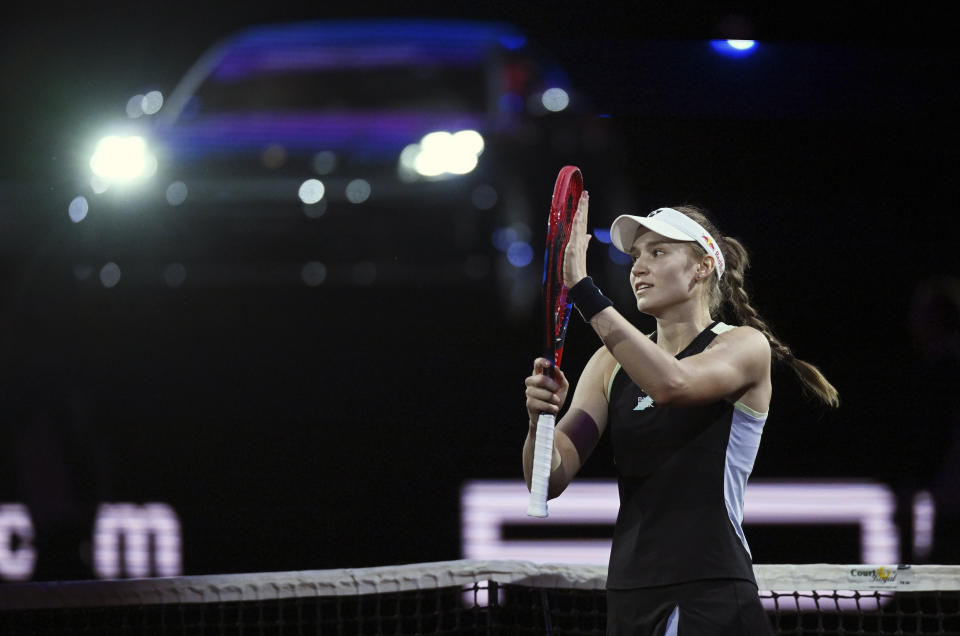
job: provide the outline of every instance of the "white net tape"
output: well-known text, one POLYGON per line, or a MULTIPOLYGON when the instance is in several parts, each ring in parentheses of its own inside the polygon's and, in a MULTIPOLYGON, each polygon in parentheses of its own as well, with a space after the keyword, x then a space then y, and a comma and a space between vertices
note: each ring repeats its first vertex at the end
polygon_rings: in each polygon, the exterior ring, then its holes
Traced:
MULTIPOLYGON (((458 560, 452 561, 368 568, 96 581, 19 583, 0 586, 0 610, 135 605, 187 604, 384 594, 451 587, 461 587, 487 581, 541 588, 592 590, 603 590, 606 580, 606 565, 535 564, 521 561, 458 560)), ((960 590, 960 566, 900 566, 805 564, 801 565, 755 565, 754 570, 761 592, 769 590, 786 593, 820 590, 879 590, 900 592, 911 591, 960 590)))

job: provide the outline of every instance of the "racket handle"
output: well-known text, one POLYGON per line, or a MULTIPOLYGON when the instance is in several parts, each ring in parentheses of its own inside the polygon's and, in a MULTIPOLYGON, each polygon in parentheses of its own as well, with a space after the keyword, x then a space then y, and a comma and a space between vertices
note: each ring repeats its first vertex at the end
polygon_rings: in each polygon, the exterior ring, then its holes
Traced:
POLYGON ((548 516, 547 499, 554 445, 555 416, 551 414, 540 414, 538 418, 535 441, 534 456, 532 470, 530 496, 526 515, 533 517, 544 518, 548 516))

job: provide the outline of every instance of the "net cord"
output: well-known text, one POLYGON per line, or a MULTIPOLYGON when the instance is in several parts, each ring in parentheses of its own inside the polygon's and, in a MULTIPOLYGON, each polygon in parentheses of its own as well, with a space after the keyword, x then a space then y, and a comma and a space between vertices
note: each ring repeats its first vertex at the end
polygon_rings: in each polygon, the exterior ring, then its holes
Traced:
MULTIPOLYGON (((540 588, 602 590, 606 582, 607 565, 542 564, 520 561, 455 560, 450 561, 366 568, 246 574, 208 575, 144 579, 0 584, 0 610, 137 605, 184 604, 383 594, 449 587, 470 586, 478 582, 491 582, 540 588)), ((761 592, 771 590, 792 594, 798 591, 823 590, 854 590, 927 591, 960 590, 960 565, 924 565, 898 570, 896 566, 886 566, 885 572, 896 571, 896 578, 875 581, 863 573, 879 568, 875 565, 805 564, 800 565, 754 565, 755 575, 761 592)))

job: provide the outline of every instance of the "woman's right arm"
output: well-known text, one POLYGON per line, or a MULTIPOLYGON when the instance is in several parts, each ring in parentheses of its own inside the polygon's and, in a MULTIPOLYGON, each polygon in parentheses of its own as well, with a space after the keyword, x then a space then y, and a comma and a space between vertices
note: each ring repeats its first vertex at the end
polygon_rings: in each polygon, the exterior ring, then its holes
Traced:
MULTIPOLYGON (((558 421, 554 438, 554 448, 548 492, 548 498, 555 498, 562 493, 592 452, 607 424, 608 398, 606 394, 606 386, 616 362, 605 347, 601 347, 589 360, 577 384, 570 407, 564 416, 558 421)), ((529 419, 528 433, 523 448, 523 469, 528 491, 531 483, 537 420, 541 412, 559 414, 570 386, 560 370, 556 370, 556 380, 543 372, 549 364, 545 358, 539 358, 535 361, 533 374, 526 379, 526 403, 529 419)))

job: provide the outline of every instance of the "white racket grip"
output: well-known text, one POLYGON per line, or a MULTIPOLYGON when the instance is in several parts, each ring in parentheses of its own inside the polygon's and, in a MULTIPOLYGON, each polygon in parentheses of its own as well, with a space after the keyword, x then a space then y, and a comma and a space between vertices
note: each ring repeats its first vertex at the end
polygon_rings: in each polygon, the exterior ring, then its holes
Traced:
POLYGON ((547 499, 554 445, 555 416, 551 414, 540 414, 538 418, 531 479, 530 497, 526 514, 532 517, 544 518, 548 516, 547 499))

